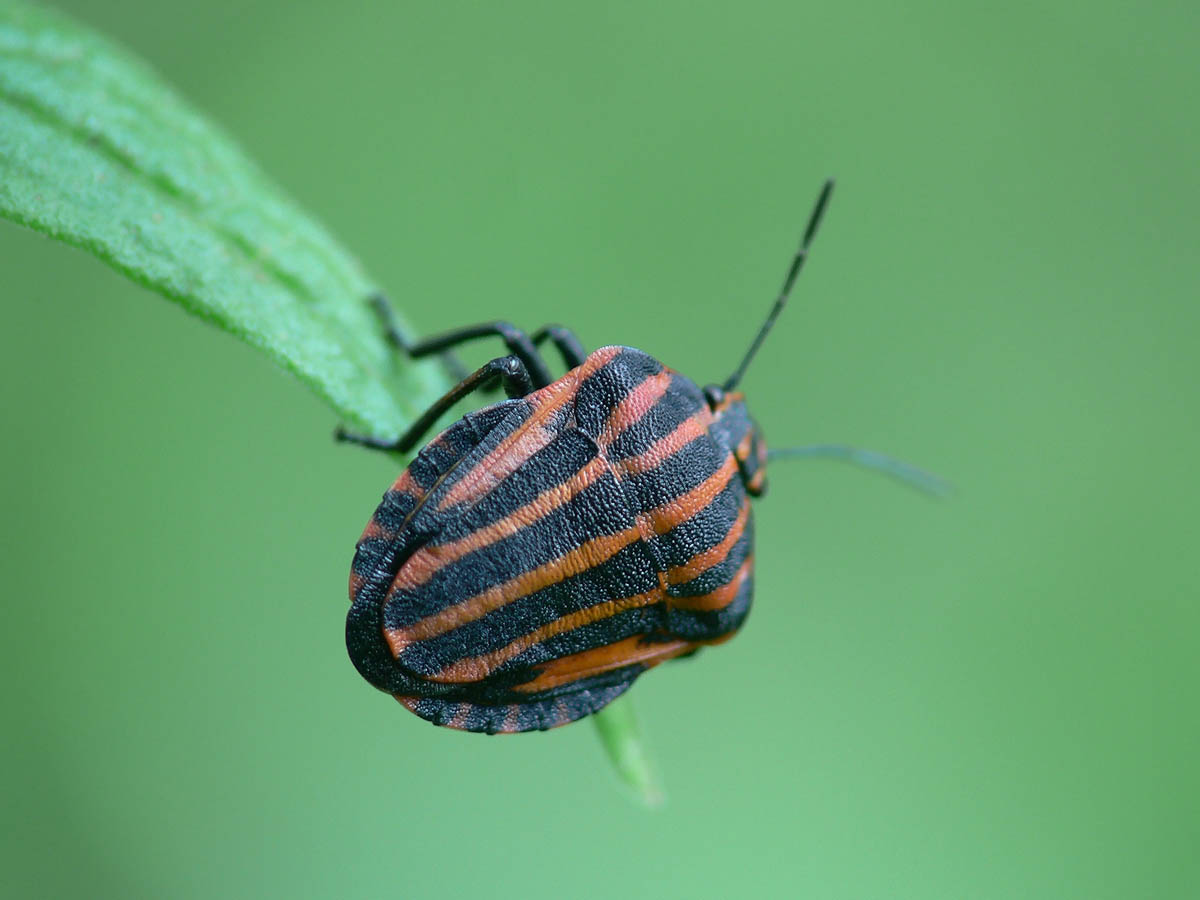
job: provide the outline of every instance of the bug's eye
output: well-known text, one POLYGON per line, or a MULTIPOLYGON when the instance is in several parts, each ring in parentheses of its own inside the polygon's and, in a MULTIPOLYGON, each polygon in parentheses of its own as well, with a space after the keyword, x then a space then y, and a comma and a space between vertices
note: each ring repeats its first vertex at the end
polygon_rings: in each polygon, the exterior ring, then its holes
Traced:
POLYGON ((710 408, 716 409, 725 399, 725 392, 719 385, 709 385, 702 389, 710 408))

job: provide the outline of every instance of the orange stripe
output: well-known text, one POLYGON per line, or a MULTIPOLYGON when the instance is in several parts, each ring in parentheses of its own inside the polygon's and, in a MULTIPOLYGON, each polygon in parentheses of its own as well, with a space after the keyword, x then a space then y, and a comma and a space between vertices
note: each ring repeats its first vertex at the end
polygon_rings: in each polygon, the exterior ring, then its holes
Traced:
POLYGON ((549 443, 556 435, 557 431, 540 427, 573 398, 575 385, 572 379, 565 378, 529 397, 537 404, 529 418, 517 427, 483 458, 470 468, 442 497, 438 508, 443 510, 454 505, 483 495, 510 475, 535 453, 549 443))
POLYGON ((418 500, 422 498, 426 493, 424 488, 417 484, 407 467, 397 478, 393 484, 391 490, 398 492, 406 493, 418 500))
POLYGON ((616 534, 587 541, 562 556, 528 572, 494 586, 460 603, 448 607, 405 628, 389 629, 385 632, 393 652, 398 656, 410 643, 444 634, 468 622, 476 620, 512 601, 599 565, 645 534, 662 534, 706 507, 725 488, 736 469, 736 462, 728 456, 721 467, 705 481, 680 497, 637 517, 638 526, 616 534))
POLYGON ((673 608, 695 611, 714 611, 724 608, 734 599, 752 570, 752 556, 747 556, 741 567, 730 582, 714 591, 704 595, 693 597, 672 597, 670 603, 673 608))
POLYGON ((602 564, 622 549, 648 533, 664 533, 705 507, 725 488, 736 469, 736 462, 729 456, 720 468, 704 482, 679 498, 638 517, 639 525, 611 536, 604 536, 587 541, 560 557, 534 569, 492 587, 460 603, 452 605, 405 628, 386 629, 385 634, 393 653, 397 656, 411 643, 444 634, 531 593, 602 564))
POLYGON ((637 475, 658 467, 690 441, 704 434, 712 420, 707 408, 702 410, 680 423, 672 433, 658 440, 649 448, 638 455, 614 462, 614 467, 622 475, 637 475))
POLYGON ((596 350, 589 354, 582 365, 573 371, 581 380, 593 374, 618 356, 625 348, 619 345, 607 345, 596 350))
POLYGON ((483 496, 525 463, 527 459, 551 441, 559 430, 540 427, 568 403, 573 403, 579 383, 618 355, 622 348, 612 346, 601 348, 589 355, 584 364, 557 381, 525 397, 535 408, 531 416, 467 472, 459 482, 452 486, 440 504, 439 509, 483 496))
POLYGON ((405 628, 386 629, 385 634, 393 652, 397 656, 410 643, 444 634, 468 622, 476 620, 514 600, 601 564, 641 537, 640 531, 635 527, 610 536, 604 536, 587 541, 555 560, 492 587, 460 603, 448 607, 405 628))
POLYGON ((454 716, 446 723, 446 727, 462 730, 464 727, 471 708, 469 704, 463 703, 458 705, 454 716))
POLYGON ((385 529, 374 513, 359 539, 359 543, 371 539, 383 539, 392 540, 408 523, 422 504, 427 492, 417 484, 407 467, 394 482, 389 492, 406 494, 414 503, 413 508, 399 525, 395 532, 385 529))
POLYGON ((426 545, 405 564, 395 579, 391 590, 415 588, 428 582, 438 570, 472 552, 479 550, 536 522, 568 502, 605 473, 608 465, 604 457, 598 456, 568 479, 541 493, 534 500, 494 523, 483 527, 458 540, 441 545, 426 545))
POLYGON ((394 532, 387 531, 376 518, 377 510, 365 527, 358 543, 373 538, 385 538, 390 540, 406 526, 414 514, 422 505, 426 491, 417 484, 407 468, 397 478, 388 492, 404 494, 413 501, 413 507, 394 532))
POLYGON ((560 697, 555 700, 554 706, 555 716, 555 721, 553 727, 557 727, 564 724, 568 721, 569 712, 564 698, 560 697))
POLYGON ((709 569, 725 560, 732 548, 741 537, 749 517, 750 509, 749 500, 744 500, 737 518, 724 539, 717 545, 692 557, 686 564, 668 569, 667 582, 671 584, 682 584, 697 577, 709 569))
MULTIPOLYGON (((460 703, 456 709, 454 717, 443 726, 453 729, 464 730, 467 718, 472 710, 478 704, 460 703)), ((505 706, 506 712, 505 718, 497 729, 497 733, 511 733, 516 732, 520 706, 515 704, 505 706)), ((415 713, 421 698, 396 695, 392 695, 406 708, 415 713)), ((485 706, 484 709, 495 708, 485 706)))
POLYGON ((387 640, 397 657, 412 641, 424 640, 446 633, 468 622, 476 620, 514 600, 602 564, 622 549, 643 536, 642 524, 650 527, 650 533, 662 534, 707 506, 725 488, 736 469, 735 461, 730 456, 712 476, 682 496, 638 517, 640 525, 610 536, 599 537, 585 542, 562 556, 532 570, 494 586, 460 603, 450 606, 407 627, 386 630, 387 640))
POLYGON ((718 414, 723 412, 731 407, 735 403, 744 401, 744 395, 741 391, 737 392, 726 393, 723 398, 713 410, 713 414, 718 414))
POLYGON ((639 523, 648 528, 651 534, 663 534, 705 508, 725 489, 737 468, 736 462, 732 456, 728 456, 718 470, 701 484, 682 495, 655 509, 638 516, 639 523))
POLYGON ((595 648, 555 660, 540 667, 540 674, 531 681, 514 686, 513 690, 525 693, 532 693, 552 688, 611 670, 639 663, 651 666, 691 649, 695 644, 680 640, 661 643, 647 643, 638 635, 612 644, 595 648))
POLYGON ((668 390, 672 373, 670 369, 665 369, 660 373, 650 377, 638 385, 611 411, 601 432, 599 440, 601 447, 605 448, 643 417, 668 390))
POLYGON ((391 532, 386 530, 374 516, 367 525, 360 538, 359 543, 368 540, 380 538, 392 539, 396 536, 391 532))
POLYGON ((447 666, 429 678, 434 681, 445 682, 467 682, 480 681, 501 664, 519 655, 531 647, 551 637, 600 620, 630 609, 651 605, 661 600, 663 595, 659 588, 649 592, 620 599, 607 601, 563 616, 513 641, 500 649, 473 657, 465 658, 447 666))
POLYGON ((745 461, 748 457, 753 439, 753 431, 747 431, 743 438, 735 449, 734 454, 740 461, 745 461))

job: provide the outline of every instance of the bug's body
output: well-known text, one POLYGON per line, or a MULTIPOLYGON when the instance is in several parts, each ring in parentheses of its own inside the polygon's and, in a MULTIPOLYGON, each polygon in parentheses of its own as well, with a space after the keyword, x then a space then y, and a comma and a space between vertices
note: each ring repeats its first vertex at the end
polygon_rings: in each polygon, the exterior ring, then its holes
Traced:
MULTIPOLYGON (((529 336, 506 322, 486 323, 411 343, 397 330, 381 297, 375 301, 393 345, 413 358, 445 352, 467 340, 501 337, 510 352, 466 376, 393 442, 339 432, 339 438, 386 450, 409 452, 450 407, 473 392, 501 382, 510 398, 465 416, 425 446, 387 493, 359 542, 351 571, 347 642, 352 661, 366 679, 433 723, 475 732, 515 732, 554 727, 595 712, 621 694, 645 669, 732 636, 748 616, 753 588, 753 525, 749 499, 765 490, 766 447, 736 387, 787 300, 833 188, 827 180, 774 305, 739 366, 723 385, 700 388, 639 350, 611 345, 587 355, 572 332, 550 325, 529 336), (556 346, 570 370, 556 381, 536 347, 547 339, 556 346)), ((837 444, 776 450, 782 456, 825 456, 859 462, 936 494, 945 488, 937 479, 885 456, 837 444)))
POLYGON ((434 723, 472 731, 507 732, 555 727, 595 711, 623 692, 641 672, 664 660, 729 637, 745 620, 752 599, 753 529, 749 495, 763 490, 765 450, 739 394, 708 393, 639 350, 605 346, 549 386, 465 416, 427 445, 389 491, 362 536, 352 568, 348 644, 357 668, 369 681, 434 723))

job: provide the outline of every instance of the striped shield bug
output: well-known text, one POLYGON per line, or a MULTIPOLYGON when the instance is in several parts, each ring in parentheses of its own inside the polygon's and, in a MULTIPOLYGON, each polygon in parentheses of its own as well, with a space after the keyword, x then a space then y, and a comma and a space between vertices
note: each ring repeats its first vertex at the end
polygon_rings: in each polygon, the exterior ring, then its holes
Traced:
POLYGON ((824 183, 777 299, 738 367, 724 383, 703 388, 639 350, 611 345, 587 354, 570 330, 551 325, 529 335, 504 322, 492 322, 413 342, 400 333, 383 298, 373 301, 392 345, 412 358, 446 353, 465 341, 498 336, 509 351, 464 378, 394 442, 338 432, 339 439, 389 451, 410 452, 450 407, 473 392, 501 385, 508 397, 460 418, 422 448, 384 496, 359 541, 351 568, 347 644, 352 661, 363 677, 424 719, 450 728, 491 733, 553 728, 595 712, 623 693, 648 668, 731 638, 747 618, 753 591, 753 522, 750 499, 765 492, 767 460, 779 456, 830 456, 858 462, 934 491, 937 480, 888 457, 832 444, 769 452, 737 386, 787 301, 830 197, 833 183, 824 183), (552 343, 569 371, 555 380, 537 349, 552 343))

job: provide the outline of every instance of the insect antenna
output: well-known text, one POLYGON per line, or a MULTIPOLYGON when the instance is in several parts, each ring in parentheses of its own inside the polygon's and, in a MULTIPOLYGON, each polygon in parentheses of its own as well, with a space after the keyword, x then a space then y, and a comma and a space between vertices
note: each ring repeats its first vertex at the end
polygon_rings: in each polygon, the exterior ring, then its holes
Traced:
POLYGON ((942 478, 901 460, 875 451, 843 445, 826 444, 786 448, 772 448, 767 451, 767 461, 785 458, 826 458, 839 460, 881 472, 912 488, 935 497, 945 497, 953 492, 953 486, 942 478))
POLYGON ((822 218, 834 186, 834 179, 830 178, 825 181, 808 221, 801 243, 790 265, 781 290, 768 315, 738 367, 723 385, 724 390, 729 391, 736 387, 744 375, 750 363, 768 334, 785 305, 793 286, 807 258, 808 250, 822 218))

